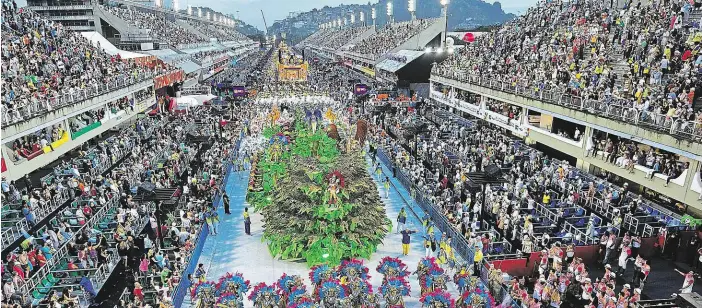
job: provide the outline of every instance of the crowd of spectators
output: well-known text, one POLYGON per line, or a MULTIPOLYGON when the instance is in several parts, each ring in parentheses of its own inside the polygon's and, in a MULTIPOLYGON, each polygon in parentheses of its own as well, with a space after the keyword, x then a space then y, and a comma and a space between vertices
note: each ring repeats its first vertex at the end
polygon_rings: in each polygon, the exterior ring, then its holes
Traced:
POLYGON ((217 60, 227 56, 227 53, 220 50, 217 50, 213 51, 203 51, 191 54, 192 59, 201 63, 204 62, 217 60))
POLYGON ((666 183, 665 186, 668 186, 671 180, 678 178, 684 171, 688 169, 689 163, 679 161, 676 155, 670 153, 666 154, 651 147, 638 144, 633 141, 606 134, 601 132, 594 135, 593 140, 588 143, 587 155, 599 158, 626 170, 633 174, 636 166, 641 166, 646 168, 646 177, 653 181, 654 174, 660 174, 665 176, 666 183))
POLYGON ((132 78, 148 78, 144 75, 149 71, 161 71, 168 68, 159 66, 152 69, 138 65, 132 60, 127 60, 105 53, 99 46, 95 46, 78 32, 68 31, 61 24, 41 17, 31 10, 20 8, 13 2, 5 0, 2 3, 2 74, 4 82, 2 89, 3 124, 18 122, 58 107, 57 104, 69 102, 69 98, 78 99, 84 96, 83 91, 94 93, 118 80, 128 80, 132 78))
POLYGON ((206 42, 206 40, 158 14, 152 11, 129 8, 125 8, 120 6, 102 6, 102 8, 127 22, 130 26, 142 29, 149 29, 151 36, 155 39, 161 40, 169 44, 176 46, 182 44, 190 44, 206 42))
MULTIPOLYGON (((35 214, 35 210, 45 208, 48 201, 68 192, 77 197, 74 203, 57 214, 55 218, 37 232, 37 237, 27 237, 17 249, 10 253, 5 267, 12 270, 4 272, 4 279, 12 283, 12 289, 5 288, 3 294, 10 302, 23 304, 29 301, 39 300, 38 304, 47 304, 51 306, 62 304, 78 306, 79 298, 71 287, 49 289, 32 294, 32 298, 20 292, 25 283, 31 278, 56 255, 59 249, 66 249, 67 253, 62 260, 65 265, 64 270, 94 269, 106 263, 112 247, 108 238, 113 236, 117 239, 129 232, 134 225, 118 219, 116 231, 111 235, 105 235, 96 230, 81 227, 111 200, 115 201, 122 189, 128 188, 129 184, 109 176, 92 177, 90 170, 96 168, 98 163, 116 163, 118 158, 140 142, 132 129, 125 129, 117 136, 98 144, 90 154, 81 152, 77 161, 83 161, 83 165, 61 165, 57 167, 58 173, 42 182, 40 187, 34 187, 32 181, 24 181, 25 187, 20 190, 15 183, 11 181, 9 195, 21 196, 22 211, 30 227, 56 209, 52 208, 44 211, 44 215, 39 217, 35 214), (40 298, 36 298, 38 294, 45 294, 40 298)), ((78 282, 81 277, 65 272, 65 277, 58 273, 51 279, 66 279, 72 276, 78 282)), ((139 218, 139 214, 134 213, 134 219, 139 218)), ((152 125, 146 122, 139 125, 152 125)))
POLYGON ((299 46, 319 46, 323 43, 326 42, 330 35, 335 33, 340 30, 336 28, 328 28, 324 29, 321 29, 315 32, 296 45, 299 46))
POLYGON ((616 1, 544 1, 529 9, 525 14, 489 33, 478 37, 464 48, 457 49, 451 57, 436 66, 434 73, 448 77, 473 76, 494 79, 509 87, 519 87, 534 93, 553 91, 558 95, 564 94, 636 110, 641 113, 638 120, 669 128, 677 120, 702 120, 702 113, 694 114, 693 105, 700 92, 699 68, 702 63, 702 55, 698 55, 700 44, 698 33, 700 23, 689 18, 690 14, 700 9, 683 0, 673 0, 664 2, 652 1, 631 3, 623 8, 612 7, 616 1))
POLYGON ((371 27, 347 27, 349 28, 344 28, 339 31, 334 32, 329 34, 327 38, 321 41, 321 47, 326 47, 331 49, 336 50, 340 48, 348 43, 369 29, 371 27))
POLYGON ((219 42, 236 41, 244 41, 249 39, 246 36, 236 30, 236 28, 219 24, 201 21, 193 19, 184 19, 184 21, 202 33, 210 38, 216 38, 219 42))
POLYGON ((65 130, 60 123, 39 130, 32 134, 21 137, 13 141, 11 147, 12 151, 11 160, 18 161, 24 158, 29 158, 31 154, 41 150, 45 147, 58 140, 64 136, 65 130))
POLYGON ((375 34, 362 40, 350 48, 350 51, 378 57, 397 47, 408 39, 424 30, 438 19, 418 19, 395 23, 387 24, 375 34))
MULTIPOLYGON (((508 282, 493 278, 493 273, 502 278, 501 272, 491 267, 488 274, 492 295, 499 299, 502 287, 506 287, 513 299, 528 307, 544 304, 558 307, 566 302, 579 307, 614 306, 638 301, 650 270, 649 262, 637 253, 642 241, 638 236, 621 231, 621 217, 616 217, 605 226, 598 225, 591 217, 585 232, 587 237, 597 239, 602 246, 598 259, 605 268, 603 276, 596 279, 590 276, 586 267, 580 258, 575 257, 575 246, 585 241, 582 234, 571 234, 565 230, 561 231, 563 220, 552 222, 553 236, 560 239, 551 239, 548 233, 537 235, 533 227, 542 217, 531 216, 537 203, 547 207, 553 206, 552 200, 557 200, 556 204, 590 204, 595 196, 605 199, 607 203, 635 210, 641 201, 628 195, 626 190, 584 180, 578 176, 577 170, 565 163, 552 163, 549 158, 538 152, 515 144, 513 140, 486 126, 470 129, 441 122, 417 143, 392 138, 380 128, 379 118, 373 118, 373 143, 387 152, 400 173, 409 175, 418 195, 423 194, 448 220, 459 233, 465 236, 470 246, 481 253, 475 252, 476 264, 492 251, 487 248, 493 239, 482 232, 489 229, 497 230, 502 238, 508 239, 520 251, 527 254, 540 251, 534 276, 523 280, 516 277, 508 282), (485 193, 466 193, 464 189, 468 173, 482 170, 491 163, 508 169, 505 184, 488 186, 485 193), (623 283, 621 277, 633 260, 634 276, 623 283), (454 153, 459 160, 449 160, 446 151, 454 153), (434 172, 426 167, 434 165, 434 172), (493 281, 497 281, 497 287, 492 286, 493 281), (530 278, 536 278, 532 286, 530 278), (621 241, 616 238, 623 234, 621 241), (618 266, 613 269, 614 261, 618 266), (486 201, 483 209, 483 197, 486 201)), ((397 118, 406 119, 414 118, 407 113, 397 118)), ((433 223, 426 221, 426 229, 433 228, 433 223)), ((684 284, 688 283, 692 273, 687 273, 684 284)), ((431 232, 426 240, 432 243, 431 232)))

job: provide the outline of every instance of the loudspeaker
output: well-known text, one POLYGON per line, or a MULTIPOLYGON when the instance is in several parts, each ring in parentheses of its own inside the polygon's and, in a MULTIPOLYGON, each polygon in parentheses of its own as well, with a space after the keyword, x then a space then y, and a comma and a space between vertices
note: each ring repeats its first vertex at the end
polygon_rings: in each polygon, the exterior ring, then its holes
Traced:
POLYGON ((485 172, 486 177, 491 178, 497 178, 501 176, 501 168, 494 164, 490 164, 490 165, 485 166, 484 172, 485 172))

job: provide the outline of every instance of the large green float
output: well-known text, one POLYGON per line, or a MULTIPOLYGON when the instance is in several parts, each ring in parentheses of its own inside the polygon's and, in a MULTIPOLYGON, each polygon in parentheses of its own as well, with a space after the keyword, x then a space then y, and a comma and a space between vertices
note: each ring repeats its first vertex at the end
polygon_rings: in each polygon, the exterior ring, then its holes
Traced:
POLYGON ((314 130, 298 118, 293 130, 274 126, 264 129, 264 136, 270 140, 267 148, 255 164, 248 200, 255 210, 263 215, 264 231, 262 240, 266 242, 272 255, 284 260, 303 260, 310 266, 324 263, 337 266, 345 258, 370 258, 392 226, 391 222, 387 217, 375 184, 367 171, 366 161, 359 151, 342 152, 338 145, 343 143, 331 138, 321 129, 314 130))

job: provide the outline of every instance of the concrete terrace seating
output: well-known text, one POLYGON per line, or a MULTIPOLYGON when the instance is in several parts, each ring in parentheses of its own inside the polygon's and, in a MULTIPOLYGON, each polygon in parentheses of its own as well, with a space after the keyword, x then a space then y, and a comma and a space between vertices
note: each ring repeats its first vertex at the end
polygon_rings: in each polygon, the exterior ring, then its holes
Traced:
POLYGON ((424 30, 437 20, 435 19, 418 19, 385 25, 374 34, 351 47, 350 51, 370 56, 379 57, 397 47, 408 39, 424 30))
POLYGON ((693 112, 693 104, 700 94, 694 91, 700 86, 698 67, 702 62, 688 36, 699 29, 699 23, 683 26, 692 22, 687 16, 693 9, 687 1, 675 0, 663 7, 654 7, 654 2, 647 2, 625 8, 608 8, 610 2, 585 1, 577 4, 569 3, 543 2, 518 18, 489 33, 477 37, 474 42, 456 51, 451 57, 434 68, 434 74, 581 110, 617 120, 629 122, 692 140, 702 140, 702 112, 693 112), (671 34, 671 24, 676 29, 676 37, 671 34), (645 29, 646 34, 636 35, 645 29), (674 7, 683 8, 673 12, 674 7))
MULTIPOLYGON (((113 91, 135 82, 152 78, 153 73, 162 67, 150 68, 138 65, 132 60, 116 61, 114 57, 95 47, 79 33, 66 30, 60 24, 44 18, 29 10, 14 11, 10 2, 3 1, 2 39, 4 52, 2 56, 4 85, 2 89, 2 125, 8 125, 29 119, 44 114, 49 111, 104 93, 113 91)), ((28 149, 27 158, 33 158, 34 151, 28 149)))
POLYGON ((130 9, 117 6, 101 6, 106 10, 122 19, 132 26, 138 28, 151 30, 150 35, 154 38, 166 43, 173 45, 201 43, 207 42, 206 40, 193 33, 179 26, 175 23, 167 20, 155 12, 144 9, 130 9))

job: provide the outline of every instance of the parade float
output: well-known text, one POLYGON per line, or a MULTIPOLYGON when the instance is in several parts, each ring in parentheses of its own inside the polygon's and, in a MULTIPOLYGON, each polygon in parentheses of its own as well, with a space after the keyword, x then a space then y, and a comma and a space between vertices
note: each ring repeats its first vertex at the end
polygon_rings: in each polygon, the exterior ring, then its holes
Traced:
MULTIPOLYGON (((331 110, 324 112, 319 110, 300 112, 295 117, 283 115, 274 107, 263 135, 269 141, 266 150, 255 160, 247 199, 256 212, 262 213, 264 225, 263 241, 267 243, 270 254, 283 260, 304 260, 310 267, 320 264, 339 265, 343 259, 359 258, 368 259, 375 251, 391 227, 391 221, 387 217, 375 184, 367 171, 366 162, 362 156, 357 141, 340 139, 339 132, 352 131, 343 123, 336 123, 336 117, 331 110)), ((350 138, 365 137, 364 131, 355 135, 347 134, 350 138)))

